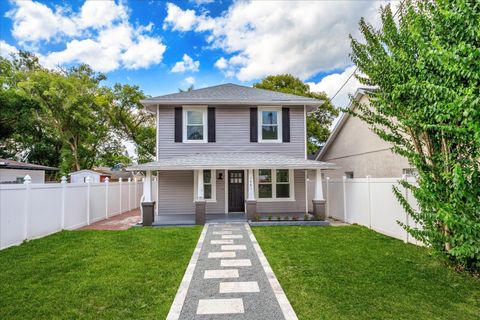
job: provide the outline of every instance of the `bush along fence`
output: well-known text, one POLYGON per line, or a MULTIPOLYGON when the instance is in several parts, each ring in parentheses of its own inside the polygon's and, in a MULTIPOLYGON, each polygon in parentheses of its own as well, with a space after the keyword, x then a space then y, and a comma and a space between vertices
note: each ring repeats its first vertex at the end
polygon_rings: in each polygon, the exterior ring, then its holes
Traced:
POLYGON ((403 178, 369 178, 371 177, 348 179, 331 179, 327 177, 324 185, 324 189, 326 200, 326 207, 327 215, 333 218, 350 223, 354 223, 365 226, 375 231, 404 241, 410 243, 421 245, 422 244, 412 237, 399 225, 397 221, 410 226, 417 226, 405 211, 393 193, 393 186, 398 187, 412 206, 417 208, 415 199, 411 193, 400 185, 398 181, 403 178))
POLYGON ((139 207, 141 197, 143 193, 143 182, 129 179, 128 181, 110 182, 106 179, 103 183, 92 183, 87 179, 87 183, 68 183, 64 176, 61 183, 51 184, 32 184, 30 177, 26 176, 24 180, 24 184, 0 185, 0 249, 19 244, 26 240, 38 238, 66 229, 70 230, 79 228, 90 224, 139 207))

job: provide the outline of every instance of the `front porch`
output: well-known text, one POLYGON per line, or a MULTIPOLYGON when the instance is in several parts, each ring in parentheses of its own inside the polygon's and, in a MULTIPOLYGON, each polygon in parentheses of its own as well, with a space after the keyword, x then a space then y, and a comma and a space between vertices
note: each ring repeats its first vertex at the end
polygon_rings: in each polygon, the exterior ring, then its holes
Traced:
POLYGON ((149 219, 143 221, 143 225, 179 225, 202 224, 209 222, 241 221, 254 220, 257 215, 261 215, 265 219, 270 216, 272 220, 287 220, 303 219, 309 212, 308 208, 313 206, 311 213, 324 219, 325 211, 325 203, 322 185, 322 170, 334 168, 331 164, 283 155, 266 153, 227 153, 223 154, 194 154, 131 167, 130 170, 146 172, 144 183, 144 194, 142 206, 149 219), (308 185, 309 180, 314 182, 314 191, 309 198, 308 185))

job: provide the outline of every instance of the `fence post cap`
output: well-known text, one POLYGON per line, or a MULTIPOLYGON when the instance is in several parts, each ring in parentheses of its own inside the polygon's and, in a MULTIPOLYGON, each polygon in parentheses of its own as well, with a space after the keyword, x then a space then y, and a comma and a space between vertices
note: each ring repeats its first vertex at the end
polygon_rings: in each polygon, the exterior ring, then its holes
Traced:
POLYGON ((31 182, 31 177, 27 174, 24 178, 24 184, 30 184, 31 182))
POLYGON ((129 182, 131 182, 131 178, 129 176, 128 181, 129 182))
POLYGON ((90 183, 91 182, 91 178, 87 176, 85 180, 87 182, 85 183, 90 183))
POLYGON ((108 183, 110 179, 107 177, 104 179, 105 184, 106 183, 108 183))
POLYGON ((327 175, 326 180, 330 180, 330 176, 329 178, 327 175))
POLYGON ((122 178, 117 179, 120 181, 118 182, 122 182, 122 178))
POLYGON ((67 183, 67 178, 64 176, 62 176, 61 179, 61 183, 63 184, 67 183))

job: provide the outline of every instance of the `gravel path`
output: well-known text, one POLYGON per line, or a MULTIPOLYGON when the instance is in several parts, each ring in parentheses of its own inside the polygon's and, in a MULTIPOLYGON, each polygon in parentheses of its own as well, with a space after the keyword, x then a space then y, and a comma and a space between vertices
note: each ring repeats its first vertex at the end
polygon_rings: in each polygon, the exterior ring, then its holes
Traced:
POLYGON ((269 266, 248 225, 244 223, 232 223, 228 224, 207 224, 198 245, 173 305, 167 319, 258 319, 267 320, 296 319, 295 314, 269 266), (185 289, 189 278, 188 290, 185 289))

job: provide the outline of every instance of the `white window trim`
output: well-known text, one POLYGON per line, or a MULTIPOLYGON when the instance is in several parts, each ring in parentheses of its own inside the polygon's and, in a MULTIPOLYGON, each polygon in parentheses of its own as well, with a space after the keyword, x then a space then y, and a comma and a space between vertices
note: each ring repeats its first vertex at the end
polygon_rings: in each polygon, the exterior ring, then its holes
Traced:
POLYGON ((295 201, 294 178, 294 169, 289 169, 289 181, 290 189, 289 187, 290 195, 288 198, 277 198, 276 195, 276 169, 272 169, 272 198, 259 198, 259 169, 254 170, 255 186, 255 196, 258 202, 288 202, 295 201))
POLYGON ((259 106, 258 109, 258 114, 257 118, 258 124, 257 123, 258 142, 261 143, 282 143, 283 141, 282 136, 283 138, 282 131, 282 107, 270 106, 259 106), (262 118, 262 112, 264 112, 265 111, 272 111, 277 112, 278 130, 278 135, 276 140, 266 139, 264 140, 262 137, 262 125, 263 127, 262 118))
POLYGON ((182 109, 182 137, 183 143, 207 143, 208 141, 208 119, 207 112, 208 106, 183 106, 182 109), (191 140, 187 139, 187 112, 189 111, 202 111, 203 113, 203 139, 201 140, 191 140))
MULTIPOLYGON (((217 202, 216 197, 216 170, 214 169, 203 169, 206 170, 211 170, 211 176, 212 194, 212 198, 210 199, 203 199, 207 202, 217 202)), ((194 202, 198 200, 198 171, 200 170, 194 170, 194 183, 193 202, 194 202)))

